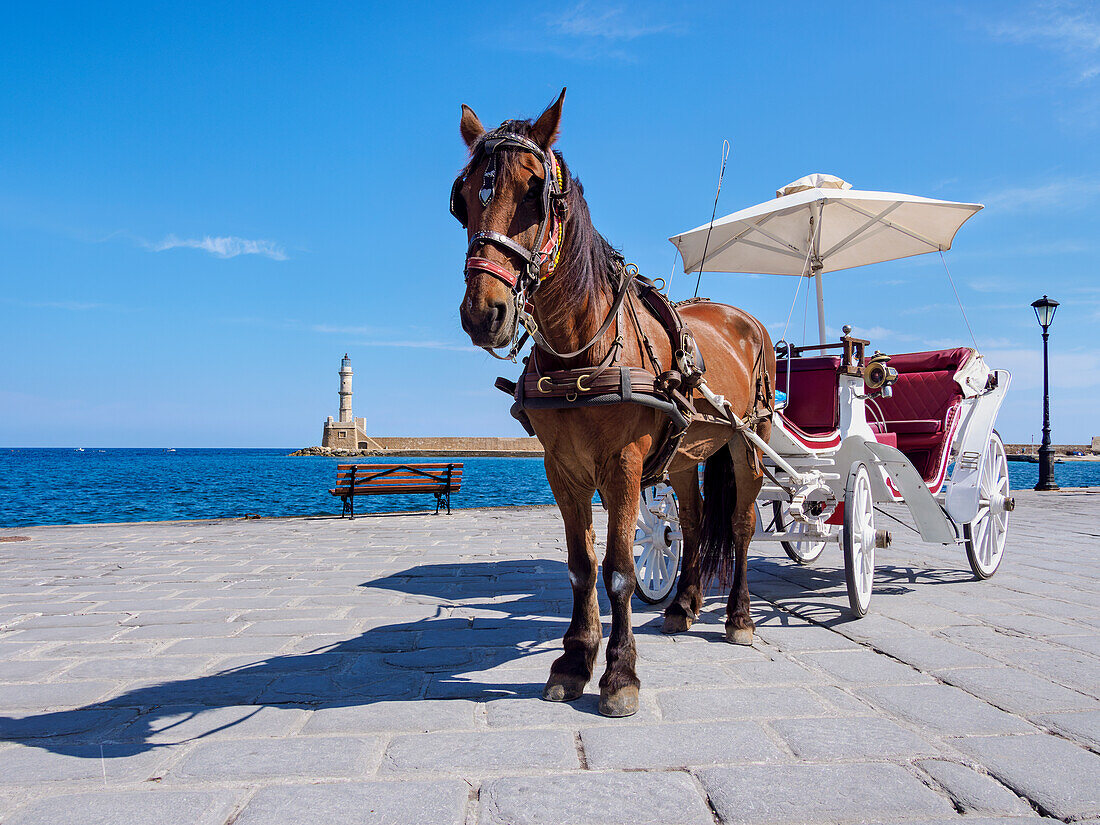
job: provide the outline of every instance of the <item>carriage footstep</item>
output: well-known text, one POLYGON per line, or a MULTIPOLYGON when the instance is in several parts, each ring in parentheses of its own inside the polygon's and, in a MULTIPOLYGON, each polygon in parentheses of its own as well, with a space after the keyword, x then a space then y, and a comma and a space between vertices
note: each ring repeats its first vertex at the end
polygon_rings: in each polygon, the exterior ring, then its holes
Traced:
POLYGON ((638 688, 634 686, 626 686, 611 695, 601 694, 599 705, 600 714, 610 717, 625 717, 634 715, 638 709, 638 688))

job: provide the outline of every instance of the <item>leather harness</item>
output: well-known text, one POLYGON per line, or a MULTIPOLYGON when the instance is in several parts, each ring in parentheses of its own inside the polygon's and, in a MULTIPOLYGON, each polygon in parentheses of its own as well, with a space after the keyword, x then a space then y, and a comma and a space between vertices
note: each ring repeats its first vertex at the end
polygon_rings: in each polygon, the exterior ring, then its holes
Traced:
MULTIPOLYGON (((478 197, 484 207, 494 198, 498 151, 506 149, 530 152, 543 164, 545 175, 542 192, 540 222, 534 249, 529 251, 507 236, 491 231, 480 231, 471 236, 465 267, 467 281, 474 272, 484 272, 504 282, 513 292, 518 318, 526 331, 513 342, 507 357, 486 348, 494 357, 513 362, 530 335, 536 343, 517 382, 499 376, 494 386, 514 397, 511 413, 530 435, 535 435, 526 410, 569 409, 627 403, 639 404, 661 411, 667 418, 655 448, 643 464, 642 485, 655 484, 663 479, 692 422, 703 421, 732 427, 728 407, 716 416, 698 413, 692 400, 693 391, 704 382, 705 362, 693 335, 676 308, 652 281, 640 275, 635 267, 619 259, 619 279, 608 314, 588 343, 573 352, 560 353, 543 337, 533 317, 528 299, 553 272, 560 253, 562 230, 566 212, 560 159, 522 135, 496 130, 484 136, 474 152, 489 155, 478 197), (582 354, 603 338, 614 322, 617 334, 605 357, 595 366, 543 371, 537 363, 540 349, 563 360, 582 354), (643 307, 658 320, 668 337, 673 361, 663 370, 649 338, 642 329, 628 293, 635 291, 643 307), (616 365, 623 347, 624 303, 652 369, 616 365), (489 243, 516 255, 527 264, 523 272, 515 274, 473 253, 489 243)), ((753 425, 771 412, 771 392, 761 350, 754 366, 756 397, 750 417, 741 422, 742 427, 753 425)), ((465 180, 460 174, 451 190, 451 213, 466 227, 468 215, 461 191, 465 180)), ((757 454, 746 439, 751 455, 757 454)), ((681 304, 707 300, 696 298, 681 304)))

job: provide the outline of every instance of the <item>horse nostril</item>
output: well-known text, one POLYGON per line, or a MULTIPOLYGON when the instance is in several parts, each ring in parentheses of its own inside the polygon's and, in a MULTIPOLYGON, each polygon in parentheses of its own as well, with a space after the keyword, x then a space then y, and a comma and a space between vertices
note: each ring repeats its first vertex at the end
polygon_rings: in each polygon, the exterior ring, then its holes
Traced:
POLYGON ((505 318, 506 307, 506 303, 493 303, 488 306, 487 321, 487 327, 490 332, 495 333, 499 329, 505 318))

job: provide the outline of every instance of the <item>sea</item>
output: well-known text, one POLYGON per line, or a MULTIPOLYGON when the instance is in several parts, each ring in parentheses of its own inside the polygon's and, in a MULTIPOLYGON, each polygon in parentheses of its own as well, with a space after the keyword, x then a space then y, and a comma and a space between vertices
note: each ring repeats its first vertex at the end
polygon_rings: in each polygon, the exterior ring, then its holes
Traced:
MULTIPOLYGON (((341 513, 341 502, 326 491, 334 486, 336 465, 350 459, 288 456, 290 449, 62 449, 0 448, 0 527, 20 527, 37 525, 127 522, 255 516, 296 516, 341 513)), ((451 498, 453 508, 554 504, 541 458, 418 458, 409 461, 461 462, 464 466, 462 490, 451 498)), ((434 497, 424 494, 409 496, 375 496, 356 498, 356 513, 434 510, 434 497)), ((1069 462, 1056 465, 1056 479, 1061 486, 1100 486, 1100 462, 1069 462)), ((1015 489, 1033 487, 1037 480, 1037 464, 1009 462, 1010 484, 1015 489)), ((393 463, 394 457, 354 460, 358 463, 393 463)))

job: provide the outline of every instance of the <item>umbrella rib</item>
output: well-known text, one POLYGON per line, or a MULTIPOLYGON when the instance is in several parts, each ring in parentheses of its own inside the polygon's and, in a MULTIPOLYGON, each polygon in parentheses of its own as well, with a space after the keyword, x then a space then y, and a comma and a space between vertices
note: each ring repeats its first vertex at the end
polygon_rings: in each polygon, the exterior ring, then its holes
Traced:
POLYGON ((833 254, 841 251, 853 241, 861 235, 868 229, 876 224, 880 223, 890 225, 890 222, 882 219, 888 214, 898 208, 902 203, 896 202, 890 206, 878 215, 870 215, 868 221, 861 225, 835 244, 821 256, 823 261, 833 254))
MULTIPOLYGON (((741 232, 716 247, 707 254, 706 259, 713 260, 720 253, 740 240, 751 231, 759 228, 758 225, 750 225, 741 232)), ((705 260, 701 259, 689 268, 685 268, 685 272, 690 272, 702 267, 708 262, 705 260)), ((759 224, 762 224, 774 217, 774 213, 765 217, 759 224)))
MULTIPOLYGON (((926 244, 935 250, 944 250, 941 245, 914 231, 888 220, 883 219, 881 220, 871 213, 846 201, 837 199, 835 202, 839 203, 856 212, 880 222, 893 229, 909 236, 916 240, 926 244)), ((901 205, 901 201, 894 204, 894 208, 901 205)))

